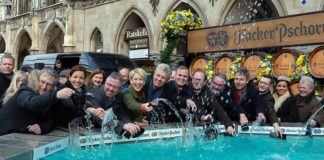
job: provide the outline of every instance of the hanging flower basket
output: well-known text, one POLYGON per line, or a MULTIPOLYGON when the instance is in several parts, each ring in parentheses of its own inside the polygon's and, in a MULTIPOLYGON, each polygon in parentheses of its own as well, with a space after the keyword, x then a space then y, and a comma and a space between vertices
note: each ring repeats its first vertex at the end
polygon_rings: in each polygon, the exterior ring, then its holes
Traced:
POLYGON ((262 76, 266 74, 272 76, 272 74, 271 70, 272 64, 271 62, 273 57, 271 55, 267 55, 264 59, 260 61, 258 70, 259 70, 258 74, 256 78, 255 82, 258 82, 262 76))
POLYGON ((235 75, 234 75, 237 70, 241 67, 242 57, 237 57, 232 63, 232 65, 230 67, 229 73, 227 77, 228 80, 233 79, 235 75))
POLYGON ((293 73, 289 75, 289 81, 299 81, 299 79, 303 76, 310 76, 310 75, 307 68, 308 62, 308 58, 304 54, 300 54, 296 61, 296 67, 295 65, 294 71, 293 73))
POLYGON ((161 23, 160 30, 162 38, 162 40, 166 40, 167 44, 167 45, 161 52, 161 62, 164 63, 170 63, 170 56, 172 52, 176 47, 176 46, 184 40, 184 35, 186 35, 187 31, 193 29, 200 28, 202 25, 201 19, 196 15, 194 14, 189 10, 185 10, 181 11, 175 11, 170 13, 165 20, 161 23))

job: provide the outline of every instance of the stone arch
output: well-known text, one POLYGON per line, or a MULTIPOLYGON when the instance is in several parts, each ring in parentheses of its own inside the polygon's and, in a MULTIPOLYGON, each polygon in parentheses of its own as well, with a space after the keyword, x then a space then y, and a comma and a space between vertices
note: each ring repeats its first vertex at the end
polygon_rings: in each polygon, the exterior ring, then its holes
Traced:
POLYGON ((102 33, 99 28, 95 27, 93 30, 93 31, 90 37, 90 46, 89 51, 94 52, 102 52, 103 50, 103 38, 102 33))
MULTIPOLYGON (((169 6, 167 10, 164 14, 160 20, 160 22, 163 22, 166 18, 170 12, 174 11, 178 7, 182 5, 187 5, 193 8, 194 12, 196 12, 201 19, 202 21, 202 25, 206 27, 207 26, 209 26, 209 23, 206 15, 202 8, 196 1, 188 0, 185 0, 181 1, 175 1, 169 6)), ((160 39, 162 38, 158 38, 158 43, 160 50, 162 50, 163 44, 163 40, 160 39)), ((161 37, 160 26, 160 24, 156 29, 155 33, 159 33, 159 37, 161 37)))
POLYGON ((320 10, 324 10, 324 2, 323 0, 320 6, 320 10))
POLYGON ((5 53, 6 51, 6 41, 5 36, 3 32, 1 32, 0 35, 0 53, 5 53))
POLYGON ((40 53, 63 52, 64 52, 63 44, 64 44, 65 27, 60 21, 56 20, 48 22, 48 23, 44 30, 41 40, 41 48, 40 53))
POLYGON ((21 28, 17 33, 15 44, 12 46, 14 47, 13 52, 16 58, 16 64, 15 64, 17 67, 19 69, 23 61, 24 57, 30 54, 30 49, 32 45, 32 40, 30 34, 27 29, 21 28))
POLYGON ((124 17, 120 23, 119 23, 115 40, 116 43, 115 44, 114 51, 116 51, 116 53, 120 53, 122 49, 125 45, 124 36, 126 32, 126 26, 128 21, 131 16, 138 16, 142 21, 147 30, 148 34, 149 42, 149 48, 152 48, 153 46, 153 37, 151 25, 149 25, 148 19, 146 15, 142 13, 144 13, 144 12, 138 8, 134 6, 132 6, 126 13, 123 17, 124 17))
MULTIPOLYGON (((236 10, 233 10, 233 7, 237 7, 237 3, 248 3, 252 1, 254 1, 252 0, 244 0, 240 1, 234 0, 232 0, 230 1, 224 5, 220 13, 223 13, 217 21, 217 24, 221 25, 226 24, 231 24, 227 18, 231 12, 236 10)), ((285 10, 281 1, 275 0, 274 2, 272 1, 265 1, 267 2, 266 4, 263 2, 255 3, 257 5, 263 5, 269 7, 273 10, 273 16, 271 17, 277 17, 281 15, 279 14, 284 14, 286 13, 281 13, 285 10), (280 9, 278 12, 278 8, 280 9)), ((257 12, 255 13, 259 15, 266 14, 270 14, 266 12, 259 12, 263 10, 263 6, 257 7, 256 6, 257 12), (262 8, 260 10, 259 8, 262 8)), ((268 16, 270 15, 266 15, 267 18, 272 18, 268 16)), ((234 19, 234 23, 238 23, 240 22, 237 22, 234 19)), ((245 15, 243 14, 242 14, 244 19, 245 15)), ((258 0, 254 0, 255 1, 260 1, 258 0)), ((242 22, 247 22, 248 21, 244 21, 242 22)), ((233 17, 237 17, 239 16, 235 16, 233 17)), ((243 10, 242 8, 241 11, 243 10)), ((254 2, 252 3, 254 4, 254 2)), ((242 17, 241 15, 240 17, 242 17)), ((256 19, 258 19, 257 17, 256 19)), ((239 21, 241 22, 243 21, 239 21)))

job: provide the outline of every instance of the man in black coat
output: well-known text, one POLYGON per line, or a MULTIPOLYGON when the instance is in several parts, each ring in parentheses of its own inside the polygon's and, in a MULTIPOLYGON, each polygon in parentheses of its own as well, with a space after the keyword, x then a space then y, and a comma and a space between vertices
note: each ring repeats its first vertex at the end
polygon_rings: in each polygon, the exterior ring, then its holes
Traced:
POLYGON ((260 97, 262 102, 266 107, 266 115, 268 123, 269 123, 274 127, 274 131, 282 136, 282 131, 279 127, 279 125, 278 118, 274 109, 274 106, 275 100, 272 95, 270 91, 270 87, 272 86, 272 77, 268 75, 263 75, 260 79, 258 85, 258 89, 260 97))
POLYGON ((24 83, 19 89, 16 94, 12 97, 5 103, 0 111, 0 135, 17 132, 21 133, 25 133, 44 134, 52 130, 54 126, 53 117, 53 110, 58 99, 66 99, 70 97, 74 92, 74 91, 68 88, 63 89, 57 92, 53 90, 54 86, 56 82, 57 78, 56 74, 53 71, 43 70, 39 77, 38 87, 31 88, 32 85, 29 83, 36 83, 34 82, 24 83))
POLYGON ((136 124, 131 122, 131 120, 122 101, 122 95, 120 94, 120 90, 122 83, 122 78, 120 74, 116 72, 112 72, 108 77, 105 82, 105 84, 100 87, 96 87, 89 91, 86 104, 91 105, 86 110, 94 116, 96 126, 102 126, 102 119, 104 119, 105 115, 111 107, 113 112, 117 118, 117 125, 114 129, 117 134, 121 135, 128 131, 132 135, 134 135, 140 131, 140 127, 144 126, 145 124, 138 123, 136 124))
POLYGON ((261 121, 265 121, 265 105, 261 103, 261 100, 258 92, 252 84, 248 81, 250 77, 249 71, 244 68, 238 70, 235 74, 235 78, 231 81, 226 84, 225 80, 223 81, 221 77, 213 78, 212 90, 217 96, 217 98, 228 114, 232 120, 239 120, 242 125, 246 124, 250 121, 253 121, 257 119, 261 121))
MULTIPOLYGON (((167 64, 162 63, 157 66, 152 79, 148 79, 145 84, 144 89, 144 90, 146 97, 146 101, 150 102, 159 99, 164 99, 168 101, 169 103, 173 103, 176 99, 178 97, 174 94, 177 92, 174 81, 169 81, 171 74, 171 69, 169 65, 167 64)), ((154 112, 158 115, 153 115, 152 118, 148 115, 150 117, 145 117, 153 123, 169 122, 173 122, 175 121, 174 116, 174 111, 170 108, 169 104, 167 104, 164 102, 160 102, 157 106, 153 108, 154 112)))
POLYGON ((206 86, 205 78, 206 76, 203 70, 196 70, 192 78, 192 85, 194 92, 194 96, 193 94, 192 98, 197 106, 197 118, 199 121, 210 122, 216 120, 220 121, 225 125, 226 129, 229 134, 233 135, 235 132, 233 125, 233 124, 229 118, 220 104, 219 104, 217 99, 206 86))
POLYGON ((230 88, 231 97, 235 103, 239 104, 239 120, 241 124, 241 125, 246 124, 250 121, 253 121, 257 119, 257 120, 265 122, 266 118, 265 117, 266 106, 262 103, 259 95, 258 92, 251 82, 250 84, 249 82, 250 76, 249 71, 245 68, 240 68, 235 74, 234 81, 231 86, 233 86, 234 87, 230 88))
POLYGON ((0 69, 0 98, 1 98, 9 86, 14 73, 13 72, 15 61, 14 57, 9 54, 5 54, 2 58, 1 56, 0 69))

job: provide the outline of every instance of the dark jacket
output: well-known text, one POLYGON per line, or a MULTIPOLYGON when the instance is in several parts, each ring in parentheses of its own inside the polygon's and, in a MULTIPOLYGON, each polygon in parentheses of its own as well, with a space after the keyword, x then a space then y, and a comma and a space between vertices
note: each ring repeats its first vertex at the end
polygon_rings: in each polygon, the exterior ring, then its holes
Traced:
POLYGON ((215 120, 221 121, 226 127, 233 125, 233 124, 230 119, 225 112, 223 108, 218 102, 217 98, 214 96, 213 95, 209 89, 206 86, 202 88, 203 89, 199 92, 195 92, 192 98, 195 103, 197 107, 197 117, 200 122, 203 115, 211 114, 215 120))
POLYGON ((153 87, 153 81, 151 80, 147 80, 144 89, 147 101, 151 101, 159 99, 165 99, 167 100, 169 104, 159 101, 158 106, 154 107, 154 111, 158 114, 159 121, 162 122, 172 122, 179 121, 179 118, 176 118, 174 111, 172 108, 173 106, 174 108, 173 104, 176 100, 177 98, 177 94, 176 96, 177 90, 174 81, 167 82, 165 85, 159 88, 154 90, 153 87))
MULTIPOLYGON (((187 100, 191 98, 193 94, 193 92, 190 86, 188 85, 184 85, 181 89, 181 90, 178 88, 175 81, 170 81, 168 86, 169 86, 168 90, 172 91, 172 93, 169 93, 174 97, 170 99, 170 101, 175 107, 180 116, 183 121, 186 120, 186 115, 183 114, 179 111, 182 109, 189 109, 190 106, 187 106, 187 100)), ((168 115, 169 115, 168 117, 170 122, 180 122, 180 121, 179 117, 174 113, 176 112, 171 110, 168 115)))
POLYGON ((75 90, 75 94, 70 98, 61 100, 60 103, 60 107, 57 108, 55 114, 55 122, 56 126, 64 127, 66 128, 68 127, 68 123, 72 121, 72 120, 76 118, 83 117, 85 113, 84 111, 85 107, 85 103, 86 93, 85 86, 84 86, 77 90, 73 88, 73 87, 70 81, 67 81, 67 82, 63 88, 62 89, 66 87, 75 90))
MULTIPOLYGON (((124 131, 123 127, 126 123, 130 123, 131 119, 129 115, 126 110, 126 108, 122 101, 122 96, 119 92, 116 96, 112 98, 108 98, 105 93, 104 90, 104 85, 100 86, 102 87, 98 87, 94 88, 88 92, 87 101, 88 101, 93 105, 90 107, 98 108, 98 107, 102 108, 106 110, 110 108, 112 108, 113 112, 117 117, 118 122, 116 128, 115 126, 115 131, 116 133, 121 135, 124 131)), ((102 120, 98 118, 95 118, 95 122, 94 120, 96 126, 101 126, 102 120)))
MULTIPOLYGON (((321 103, 320 102, 312 92, 309 96, 305 97, 301 97, 299 94, 295 96, 290 97, 283 103, 281 108, 278 111, 278 117, 280 117, 282 122, 305 122, 321 107, 321 103)), ((320 123, 324 123, 324 110, 322 109, 314 118, 315 121, 320 123)))
POLYGON ((132 119, 133 120, 141 122, 144 117, 141 111, 140 110, 140 105, 146 102, 145 98, 145 94, 142 90, 139 98, 138 95, 133 86, 132 85, 128 85, 130 86, 123 92, 123 101, 126 106, 127 110, 128 110, 130 115, 132 119))
POLYGON ((278 123, 278 118, 274 109, 274 105, 275 101, 270 91, 269 91, 265 93, 261 93, 259 92, 260 97, 262 102, 266 107, 266 115, 265 115, 268 122, 268 123, 272 124, 274 123, 278 123))
POLYGON ((52 130, 54 126, 53 119, 53 108, 56 104, 57 100, 56 96, 56 92, 52 92, 41 95, 39 95, 29 88, 24 83, 17 92, 5 103, 0 111, 0 135, 16 132, 23 133, 29 133, 27 127, 28 125, 39 124, 42 134, 47 133, 52 130))
POLYGON ((2 97, 6 91, 9 86, 11 82, 11 79, 8 77, 11 77, 4 74, 1 72, 0 73, 0 97, 2 97))
MULTIPOLYGON (((259 94, 255 87, 254 87, 252 83, 248 83, 240 98, 240 100, 238 103, 237 110, 238 114, 236 118, 238 118, 235 120, 239 120, 239 114, 243 113, 244 114, 245 114, 249 121, 254 121, 259 113, 264 113, 264 116, 265 114, 266 108, 264 104, 262 104, 259 94)), ((231 84, 229 88, 230 98, 234 101, 234 95, 236 91, 235 85, 233 80, 230 81, 231 84)), ((237 103, 238 102, 233 102, 233 103, 237 103)))

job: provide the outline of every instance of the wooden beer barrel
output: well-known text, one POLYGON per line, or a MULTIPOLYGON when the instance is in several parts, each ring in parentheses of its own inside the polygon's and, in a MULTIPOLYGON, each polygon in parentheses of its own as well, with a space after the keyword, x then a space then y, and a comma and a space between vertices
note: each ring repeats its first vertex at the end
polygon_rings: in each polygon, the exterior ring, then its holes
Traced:
POLYGON ((232 63, 232 61, 231 57, 228 56, 228 55, 224 55, 220 57, 216 60, 214 67, 214 71, 217 72, 219 72, 225 74, 227 76, 229 74, 229 70, 232 63))
POLYGON ((244 60, 242 61, 241 66, 247 69, 248 71, 249 69, 250 75, 250 80, 255 78, 258 75, 260 63, 261 59, 262 59, 260 55, 256 54, 253 54, 245 56, 244 60))
POLYGON ((316 48, 310 53, 309 58, 308 69, 311 75, 317 78, 324 78, 324 46, 321 46, 316 48))
POLYGON ((298 85, 298 81, 294 81, 296 82, 291 82, 289 87, 291 91, 292 94, 295 95, 299 94, 298 85))
POLYGON ((200 69, 205 70, 205 65, 207 64, 206 60, 204 56, 201 56, 194 58, 190 65, 190 75, 192 76, 195 70, 200 69))
POLYGON ((301 53, 297 50, 288 49, 284 49, 280 51, 273 57, 272 61, 272 65, 273 64, 271 68, 272 69, 272 73, 275 77, 284 76, 289 77, 289 75, 293 73, 296 65, 295 58, 301 53))

